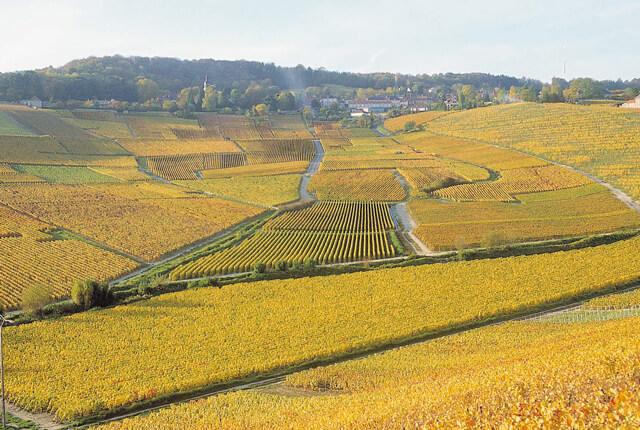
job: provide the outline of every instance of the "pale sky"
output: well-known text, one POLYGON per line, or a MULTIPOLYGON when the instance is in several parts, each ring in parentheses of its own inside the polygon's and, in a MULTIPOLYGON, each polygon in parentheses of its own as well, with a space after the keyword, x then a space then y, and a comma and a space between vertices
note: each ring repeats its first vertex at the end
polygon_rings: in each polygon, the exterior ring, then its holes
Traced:
POLYGON ((247 59, 292 66, 297 64, 343 71, 366 72, 384 71, 405 73, 484 72, 548 80, 554 76, 563 76, 563 62, 567 63, 566 78, 589 76, 598 79, 630 79, 640 76, 640 0, 487 0, 483 1, 461 0, 314 0, 246 1, 189 0, 0 0, 0 72, 59 66, 73 59, 114 54, 184 58, 247 59))

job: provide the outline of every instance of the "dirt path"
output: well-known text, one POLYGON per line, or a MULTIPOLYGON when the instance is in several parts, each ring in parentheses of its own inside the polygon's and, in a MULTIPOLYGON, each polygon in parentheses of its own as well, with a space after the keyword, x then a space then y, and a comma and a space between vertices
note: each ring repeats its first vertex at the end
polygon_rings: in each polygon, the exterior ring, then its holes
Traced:
MULTIPOLYGON (((407 201, 402 202, 391 206, 390 211, 395 224, 398 231, 412 248, 416 255, 423 256, 437 256, 446 254, 449 252, 438 252, 430 250, 413 232, 418 225, 412 217, 407 205, 407 201)), ((410 198, 411 186, 403 175, 396 169, 394 169, 394 175, 400 183, 405 191, 408 200, 410 198)))
POLYGON ((324 149, 320 141, 321 140, 314 140, 315 151, 316 153, 313 159, 310 163, 300 183, 300 192, 299 190, 300 199, 304 201, 312 201, 316 200, 316 196, 308 191, 308 186, 310 181, 312 177, 318 170, 323 159, 324 155, 324 149))
POLYGON ((66 426, 62 424, 55 422, 50 414, 42 413, 31 413, 18 408, 12 404, 7 402, 6 407, 7 412, 12 415, 23 420, 28 421, 34 423, 42 429, 47 430, 57 430, 66 428, 66 426))
POLYGON ((410 214, 409 210, 407 206, 407 202, 402 202, 392 206, 390 211, 393 219, 396 224, 398 230, 413 249, 416 255, 423 256, 435 256, 444 255, 450 252, 438 252, 430 250, 413 232, 417 225, 410 214))

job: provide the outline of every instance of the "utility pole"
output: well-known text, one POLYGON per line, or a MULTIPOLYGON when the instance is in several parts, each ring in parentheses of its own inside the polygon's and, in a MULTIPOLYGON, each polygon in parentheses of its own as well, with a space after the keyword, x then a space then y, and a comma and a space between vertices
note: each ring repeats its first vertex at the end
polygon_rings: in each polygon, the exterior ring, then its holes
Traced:
POLYGON ((3 329, 5 325, 11 325, 13 322, 7 319, 2 315, 0 313, 0 375, 1 383, 2 405, 2 420, 3 430, 6 430, 6 415, 5 392, 4 370, 3 351, 3 329))

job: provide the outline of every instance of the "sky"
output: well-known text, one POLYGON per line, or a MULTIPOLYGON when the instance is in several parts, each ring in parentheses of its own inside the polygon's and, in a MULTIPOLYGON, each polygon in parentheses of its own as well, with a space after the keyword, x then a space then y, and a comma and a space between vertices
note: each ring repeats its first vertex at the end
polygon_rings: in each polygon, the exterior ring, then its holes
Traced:
POLYGON ((342 71, 411 73, 482 72, 532 78, 548 81, 555 76, 570 78, 587 76, 597 79, 630 79, 640 77, 640 0, 487 0, 481 1, 459 0, 312 0, 232 1, 200 0, 0 0, 0 72, 60 66, 73 59, 114 54, 171 57, 190 59, 200 58, 257 60, 287 66, 303 65, 342 71))

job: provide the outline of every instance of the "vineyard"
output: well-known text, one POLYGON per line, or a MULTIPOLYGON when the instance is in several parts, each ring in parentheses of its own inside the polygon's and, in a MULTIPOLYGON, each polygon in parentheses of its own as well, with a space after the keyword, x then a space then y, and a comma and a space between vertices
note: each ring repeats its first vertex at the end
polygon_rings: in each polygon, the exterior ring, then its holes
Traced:
POLYGON ((265 230, 292 230, 368 232, 390 230, 394 228, 393 221, 390 216, 388 204, 380 202, 356 202, 334 201, 320 201, 307 208, 285 212, 281 215, 269 221, 265 226, 265 230))
POLYGON ((282 390, 248 390, 212 397, 103 426, 101 430, 142 430, 179 425, 194 429, 207 429, 212 421, 221 429, 250 428, 272 429, 289 428, 328 429, 412 428, 422 425, 428 428, 633 428, 640 415, 640 406, 634 394, 639 388, 635 375, 638 365, 638 348, 634 333, 637 318, 597 324, 579 324, 568 327, 550 324, 513 323, 408 347, 347 363, 304 372, 288 377, 282 390))
POLYGON ((430 123, 430 129, 447 135, 473 138, 514 148, 580 168, 621 187, 637 199, 640 198, 640 139, 638 132, 640 117, 632 110, 619 109, 605 106, 580 106, 568 104, 528 104, 501 105, 487 109, 472 110, 459 114, 445 116, 430 123))
POLYGON ((234 143, 230 141, 205 139, 155 140, 133 139, 120 139, 119 142, 126 150, 137 156, 162 156, 191 154, 221 152, 223 153, 240 152, 240 148, 234 143))
POLYGON ((422 125, 434 120, 447 114, 445 111, 426 111, 419 113, 404 115, 398 117, 386 119, 384 122, 384 127, 388 130, 395 132, 398 132, 403 130, 407 122, 413 122, 417 125, 422 125))
POLYGON ((248 176, 263 176, 283 174, 292 174, 297 173, 301 174, 305 172, 309 163, 308 161, 296 161, 292 162, 271 163, 248 165, 219 169, 214 169, 201 171, 201 175, 205 179, 226 178, 248 176))
POLYGON ((170 278, 174 280, 187 279, 252 271, 259 264, 265 264, 265 270, 276 270, 279 264, 284 264, 284 269, 310 261, 325 264, 393 257, 395 252, 385 232, 363 233, 308 231, 287 231, 274 230, 259 232, 238 246, 197 260, 179 267, 171 272, 170 278))
POLYGON ((138 265, 134 261, 97 248, 83 242, 72 240, 39 240, 26 237, 0 237, 0 305, 10 309, 19 306, 22 292, 31 286, 41 286, 50 290, 52 298, 59 299, 67 296, 74 281, 88 279, 106 281, 135 269, 138 265))
POLYGON ((47 182, 66 184, 104 183, 115 182, 119 182, 119 180, 111 176, 103 175, 96 171, 87 167, 52 166, 36 165, 14 165, 14 169, 27 176, 38 177, 47 182))
POLYGON ((48 410, 62 420, 103 412, 172 393, 198 389, 214 384, 369 347, 487 319, 609 288, 614 285, 640 279, 636 256, 640 249, 640 240, 635 238, 608 245, 560 253, 377 270, 350 274, 238 284, 227 288, 190 289, 96 312, 81 313, 60 319, 7 328, 6 339, 7 399, 29 410, 48 410), (48 371, 36 371, 44 362, 48 371), (159 318, 172 323, 159 325, 159 318))
POLYGON ((239 203, 208 197, 195 198, 180 189, 174 189, 167 185, 153 184, 153 188, 143 182, 118 185, 103 184, 89 185, 52 185, 26 184, 0 187, 0 202, 53 224, 72 230, 119 250, 147 260, 152 260, 181 247, 217 232, 261 212, 260 208, 239 203))
POLYGON ((245 153, 237 152, 229 153, 212 153, 183 155, 163 156, 152 156, 144 158, 144 163, 154 175, 170 180, 185 180, 198 178, 197 172, 202 170, 215 169, 223 169, 240 166, 247 164, 247 158, 245 153))
POLYGON ((20 304, 22 292, 34 285, 39 285, 50 290, 53 298, 61 298, 67 296, 74 281, 87 278, 107 280, 132 270, 138 265, 133 261, 76 240, 55 240, 47 233, 54 228, 49 224, 19 213, 5 206, 0 205, 0 305, 6 309, 16 308, 20 304))
POLYGON ((0 135, 15 136, 28 136, 33 134, 23 127, 16 121, 6 112, 0 111, 0 135))
POLYGON ((178 181, 179 184, 195 189, 204 191, 217 196, 225 197, 260 206, 272 206, 283 203, 295 201, 299 198, 299 189, 301 177, 299 174, 280 174, 271 176, 242 176, 213 179, 208 179, 193 181, 178 181))
POLYGON ((291 140, 279 140, 275 141, 261 141, 240 143, 244 148, 257 149, 257 151, 245 152, 225 152, 194 154, 186 154, 166 156, 152 156, 144 157, 142 163, 146 165, 153 174, 169 180, 180 180, 197 179, 200 171, 216 169, 226 169, 249 165, 253 165, 304 161, 308 162, 315 154, 314 146, 311 141, 291 140))
POLYGON ((308 191, 315 192, 319 200, 351 200, 374 201, 400 201, 406 197, 405 191, 394 175, 393 170, 352 170, 348 171, 322 171, 313 176, 308 191))
POLYGON ((485 245, 496 246, 508 243, 601 233, 640 226, 640 215, 612 196, 609 191, 598 185, 593 184, 580 187, 548 192, 518 195, 519 203, 503 203, 494 201, 448 202, 421 199, 410 201, 409 206, 412 214, 419 226, 414 233, 432 249, 442 250, 485 245))
POLYGON ((394 228, 387 203, 377 202, 356 202, 324 201, 315 203, 310 207, 291 211, 287 211, 267 222, 262 231, 235 247, 193 261, 177 268, 170 274, 173 280, 186 279, 251 271, 259 264, 265 264, 265 270, 274 270, 284 264, 284 268, 303 264, 309 261, 324 264, 340 263, 352 261, 386 258, 395 256, 396 252, 389 240, 387 232, 394 228))
POLYGON ((640 214, 588 176, 552 162, 567 163, 606 179, 638 198, 638 114, 603 106, 511 104, 452 112, 422 112, 385 120, 393 136, 378 136, 380 128, 358 128, 363 119, 316 121, 307 129, 308 113, 245 115, 195 111, 189 120, 166 112, 131 113, 90 109, 34 109, 0 104, 0 309, 18 310, 34 288, 57 300, 68 299, 77 280, 114 281, 115 305, 83 312, 68 300, 48 306, 46 316, 15 314, 17 320, 31 322, 4 328, 7 401, 25 410, 44 413, 73 426, 73 420, 117 414, 282 372, 289 374, 282 383, 186 403, 105 425, 104 429, 207 428, 346 428, 634 428, 640 418, 637 377, 639 351, 635 319, 573 324, 529 320, 479 327, 581 300, 584 311, 638 309, 640 290, 598 298, 592 297, 639 283, 640 214), (408 121, 414 121, 418 129, 402 133, 408 121))
POLYGON ((582 307, 589 309, 595 309, 610 308, 617 309, 640 308, 640 289, 636 289, 629 292, 593 299, 585 303, 582 307))

